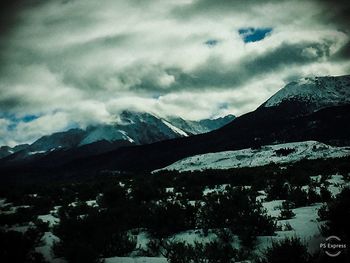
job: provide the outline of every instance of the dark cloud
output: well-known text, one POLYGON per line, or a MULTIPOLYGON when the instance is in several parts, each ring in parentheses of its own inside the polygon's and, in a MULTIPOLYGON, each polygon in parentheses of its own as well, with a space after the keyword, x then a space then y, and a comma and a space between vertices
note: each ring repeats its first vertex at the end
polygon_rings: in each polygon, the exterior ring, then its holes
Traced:
POLYGON ((18 20, 18 14, 21 10, 25 9, 30 1, 20 0, 4 0, 0 2, 0 39, 2 39, 9 31, 11 29, 18 23, 17 18, 18 20))
POLYGON ((283 43, 277 47, 262 54, 251 54, 240 59, 240 61, 230 64, 223 61, 221 57, 211 57, 204 63, 195 69, 188 73, 183 72, 180 68, 175 68, 165 69, 166 73, 175 78, 174 83, 167 89, 154 82, 154 78, 148 74, 146 79, 142 79, 140 84, 130 87, 139 91, 140 89, 151 90, 162 92, 168 92, 168 89, 172 91, 177 90, 194 90, 238 88, 243 84, 247 83, 262 75, 274 72, 278 72, 287 67, 291 68, 295 66, 303 66, 317 61, 323 58, 328 58, 330 55, 331 42, 326 41, 322 43, 315 42, 309 43, 299 43, 293 44, 287 43, 283 43))
MULTIPOLYGON (((189 19, 198 16, 206 15, 221 16, 224 14, 230 13, 233 10, 238 13, 242 11, 247 11, 256 5, 260 5, 262 1, 256 0, 236 1, 218 0, 214 1, 210 0, 195 0, 191 3, 183 6, 177 7, 172 10, 172 15, 179 19, 189 19)), ((276 2, 279 0, 272 0, 268 1, 264 1, 264 4, 275 1, 276 2)))
POLYGON ((341 47, 332 57, 332 60, 339 61, 349 61, 350 59, 350 41, 349 41, 341 47))
MULTIPOLYGON (((280 5, 287 3, 291 3, 297 6, 305 7, 306 11, 308 9, 310 3, 314 3, 314 8, 319 9, 314 19, 319 21, 318 23, 337 25, 338 29, 349 32, 350 26, 350 21, 349 17, 350 9, 350 1, 346 0, 338 0, 334 1, 330 0, 310 0, 312 1, 296 0, 292 1, 288 0, 265 0, 267 1, 253 0, 238 1, 218 0, 214 1, 210 0, 195 0, 190 4, 174 8, 172 11, 173 16, 178 19, 192 19, 199 16, 204 17, 218 17, 224 14, 232 14, 233 16, 238 15, 243 12, 256 12, 260 7, 271 6, 271 4, 280 5)), ((296 21, 302 18, 298 16, 290 17, 286 13, 285 20, 296 21)), ((310 10, 310 14, 316 10, 310 10)), ((267 17, 272 14, 266 13, 267 17)))
POLYGON ((323 23, 335 24, 337 25, 339 30, 342 30, 348 33, 349 33, 350 27, 350 21, 349 17, 350 11, 350 1, 346 0, 338 0, 334 1, 330 0, 316 0, 316 2, 320 3, 323 7, 322 11, 317 16, 319 20, 325 22, 323 23))

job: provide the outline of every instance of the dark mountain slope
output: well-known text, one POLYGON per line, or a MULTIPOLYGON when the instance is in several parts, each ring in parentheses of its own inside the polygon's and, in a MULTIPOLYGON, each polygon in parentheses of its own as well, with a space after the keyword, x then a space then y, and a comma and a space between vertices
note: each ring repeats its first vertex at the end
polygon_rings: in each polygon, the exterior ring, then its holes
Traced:
POLYGON ((314 140, 330 144, 341 145, 350 145, 350 105, 327 108, 306 116, 295 118, 288 114, 294 112, 285 104, 285 110, 281 111, 281 106, 264 109, 260 109, 242 116, 221 129, 205 134, 179 139, 165 141, 148 145, 123 148, 98 156, 80 161, 80 165, 77 163, 72 163, 64 168, 69 170, 100 169, 109 169, 139 171, 149 171, 163 167, 183 158, 197 154, 254 147, 267 144, 291 142, 295 141, 314 140))

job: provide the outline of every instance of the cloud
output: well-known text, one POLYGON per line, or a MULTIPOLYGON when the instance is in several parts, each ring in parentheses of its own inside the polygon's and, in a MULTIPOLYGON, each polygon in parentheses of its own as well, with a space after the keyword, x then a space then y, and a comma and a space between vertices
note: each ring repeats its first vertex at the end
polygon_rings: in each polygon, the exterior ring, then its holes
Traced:
POLYGON ((0 60, 0 117, 2 121, 0 144, 31 142, 41 135, 75 126, 82 127, 98 123, 110 123, 116 121, 118 113, 124 109, 135 109, 153 112, 161 116, 176 115, 189 119, 198 119, 231 113, 239 115, 256 108, 288 81, 311 75, 336 75, 349 73, 349 34, 346 16, 349 4, 345 1, 330 2, 321 0, 305 1, 272 0, 268 1, 184 0, 120 1, 108 0, 98 1, 90 0, 58 1, 17 0, 4 2, 1 9, 0 60), (246 29, 243 33, 244 42, 239 32, 246 29))
MULTIPOLYGON (((331 48, 333 43, 329 41, 320 42, 290 43, 285 42, 260 54, 258 53, 252 53, 239 59, 238 61, 225 62, 222 58, 217 56, 209 57, 207 61, 190 72, 184 72, 179 69, 169 69, 168 72, 174 76, 175 80, 170 90, 179 89, 179 90, 200 89, 239 89, 244 84, 253 81, 261 75, 283 71, 286 67, 291 68, 319 62, 325 60, 331 56, 331 48)), ((152 85, 153 89, 158 87, 156 85, 152 85)))

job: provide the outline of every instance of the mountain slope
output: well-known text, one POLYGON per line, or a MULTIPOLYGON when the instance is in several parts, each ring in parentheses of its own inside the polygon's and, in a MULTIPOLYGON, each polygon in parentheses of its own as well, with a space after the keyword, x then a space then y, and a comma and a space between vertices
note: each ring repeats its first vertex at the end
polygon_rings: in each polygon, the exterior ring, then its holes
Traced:
POLYGON ((165 141, 147 145, 124 148, 89 159, 84 160, 84 162, 90 164, 82 166, 77 163, 72 163, 62 170, 99 169, 121 170, 134 171, 150 171, 164 167, 181 159, 198 154, 231 150, 236 150, 264 145, 311 140, 315 140, 329 144, 342 145, 350 145, 350 105, 344 106, 327 108, 311 114, 297 118, 283 117, 280 111, 276 107, 262 110, 260 109, 237 118, 235 121, 218 130, 209 133, 188 137, 165 141))
MULTIPOLYGON (((26 161, 37 159, 34 155, 50 155, 50 159, 58 151, 62 152, 62 149, 67 154, 72 152, 67 150, 73 149, 73 157, 77 151, 74 149, 87 145, 92 144, 98 154, 108 151, 132 144, 147 144, 159 141, 192 135, 216 129, 224 125, 233 120, 234 116, 232 115, 222 118, 212 120, 194 121, 188 121, 178 118, 174 118, 167 120, 148 113, 135 112, 131 111, 124 111, 119 116, 120 120, 117 124, 89 126, 86 130, 80 129, 71 129, 67 131, 54 133, 40 138, 32 144, 21 147, 2 147, 0 153, 2 158, 8 157, 2 163, 10 161, 15 162, 27 159, 26 161), (101 149, 96 149, 96 145, 101 145, 101 149), (100 144, 96 144, 96 142, 105 142, 100 144), (108 148, 105 147, 108 141, 108 148), (174 119, 175 125, 172 121, 174 119), (175 120, 182 120, 177 122, 175 120), (124 141, 127 143, 120 143, 124 141)), ((79 156, 82 157, 83 150, 81 150, 79 156)), ((88 157, 91 151, 86 151, 88 157)), ((87 149, 90 147, 84 147, 82 149, 87 149)), ((63 158, 67 160, 72 158, 63 158)))
POLYGON ((227 115, 227 116, 214 119, 206 119, 198 121, 188 121, 184 120, 181 118, 170 118, 169 121, 174 125, 185 131, 189 134, 194 135, 209 132, 215 130, 224 126, 233 120, 234 120, 235 116, 233 115, 227 115))
POLYGON ((159 170, 153 171, 172 170, 183 172, 184 171, 191 171, 211 169, 225 169, 241 167, 250 167, 261 166, 273 163, 289 163, 307 159, 336 158, 350 156, 350 147, 341 147, 331 146, 315 141, 306 141, 302 142, 297 142, 265 146, 254 149, 251 148, 233 151, 225 151, 214 153, 210 153, 188 157, 159 170))
MULTIPOLYGON (((51 166, 52 171, 62 176, 69 174, 95 174, 102 170, 136 171, 152 171, 169 165, 184 158, 200 154, 225 151, 238 150, 252 147, 256 148, 262 145, 276 144, 314 140, 331 145, 350 145, 350 104, 339 106, 323 107, 319 110, 315 110, 308 100, 300 99, 294 96, 292 100, 283 100, 276 105, 265 107, 264 104, 254 111, 241 116, 223 127, 208 133, 192 136, 167 140, 150 144, 122 148, 98 155, 75 160, 60 166, 51 166)), ((32 173, 33 169, 46 173, 39 167, 47 167, 47 160, 44 158, 19 166, 7 168, 6 172, 11 174, 26 173, 32 173)), ((341 96, 339 102, 345 101, 341 96)))
POLYGON ((286 102, 297 102, 299 106, 306 112, 313 112, 326 107, 338 106, 350 103, 350 75, 337 77, 323 77, 305 78, 290 83, 280 90, 262 105, 264 107, 271 107, 280 105, 286 102))

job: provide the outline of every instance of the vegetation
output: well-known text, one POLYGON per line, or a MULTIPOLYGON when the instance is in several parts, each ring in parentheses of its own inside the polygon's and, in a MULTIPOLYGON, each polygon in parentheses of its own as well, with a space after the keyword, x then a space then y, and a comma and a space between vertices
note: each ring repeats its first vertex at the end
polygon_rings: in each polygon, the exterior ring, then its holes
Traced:
POLYGON ((306 263, 310 261, 311 255, 308 253, 306 245, 302 243, 301 239, 295 237, 287 238, 279 242, 272 242, 272 246, 266 249, 263 254, 263 258, 257 261, 263 263, 296 263, 294 262, 302 263, 306 263))
POLYGON ((0 230, 0 254, 1 262, 7 262, 20 263, 24 262, 33 263, 44 263, 45 261, 42 255, 34 251, 35 246, 39 245, 41 237, 43 233, 38 231, 36 228, 31 228, 24 234, 20 232, 14 231, 8 231, 0 230))
POLYGON ((287 201, 284 201, 282 204, 282 208, 280 214, 279 219, 283 220, 288 219, 290 219, 294 217, 295 215, 293 211, 292 210, 293 206, 291 202, 287 201))
MULTIPOLYGON (((20 244, 17 262, 42 262, 42 257, 34 252, 34 247, 39 245, 40 238, 45 231, 52 231, 60 240, 54 247, 55 256, 65 258, 70 262, 98 262, 104 257, 139 255, 157 256, 162 255, 166 256, 169 262, 227 262, 251 258, 257 236, 273 235, 276 230, 276 219, 267 214, 258 198, 258 192, 262 191, 266 193, 266 200, 286 200, 282 205, 281 212, 278 219, 289 219, 294 217, 293 208, 320 202, 328 202, 319 212, 320 219, 327 222, 323 230, 324 235, 336 233, 346 240, 350 236, 346 223, 349 219, 348 210, 350 197, 346 190, 334 200, 328 189, 327 176, 322 176, 320 182, 313 182, 309 175, 330 174, 336 170, 349 171, 350 167, 347 158, 332 159, 335 165, 331 165, 328 161, 304 161, 282 167, 272 164, 262 167, 244 168, 224 170, 212 170, 180 173, 174 172, 163 172, 155 174, 120 174, 116 176, 100 175, 91 180, 78 182, 73 180, 36 185, 0 186, 0 196, 4 197, 9 204, 0 209, 0 223, 6 229, 36 221, 38 215, 48 214, 56 206, 60 206, 58 212, 53 212, 61 221, 52 228, 37 221, 35 228, 36 235, 30 234, 32 230, 23 234, 3 229, 1 240, 11 240, 4 245, 7 255, 13 255, 15 244, 20 244), (218 238, 211 242, 190 244, 178 241, 171 241, 176 234, 190 230, 207 235, 214 233, 218 238), (147 249, 137 247, 136 235, 142 231, 148 233, 150 240, 147 249), (240 246, 239 250, 232 246, 233 236, 238 236, 240 246), (88 200, 96 200, 96 206, 87 203, 88 200)), ((265 254, 267 263, 270 256, 280 256, 284 253, 294 253, 301 257, 294 261, 308 259, 309 255, 304 254, 303 245, 296 238, 274 244, 265 254)), ((287 223, 278 230, 287 231, 292 230, 291 225, 287 223)))

